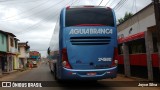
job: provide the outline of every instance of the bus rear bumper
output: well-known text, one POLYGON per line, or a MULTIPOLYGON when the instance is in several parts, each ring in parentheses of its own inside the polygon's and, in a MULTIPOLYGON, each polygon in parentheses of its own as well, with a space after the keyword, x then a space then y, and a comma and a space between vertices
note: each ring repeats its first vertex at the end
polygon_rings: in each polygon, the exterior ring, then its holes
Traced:
POLYGON ((117 74, 117 67, 118 66, 107 69, 101 69, 87 70, 83 70, 71 69, 63 68, 62 74, 62 78, 60 79, 67 80, 97 80, 109 78, 116 78, 117 74))

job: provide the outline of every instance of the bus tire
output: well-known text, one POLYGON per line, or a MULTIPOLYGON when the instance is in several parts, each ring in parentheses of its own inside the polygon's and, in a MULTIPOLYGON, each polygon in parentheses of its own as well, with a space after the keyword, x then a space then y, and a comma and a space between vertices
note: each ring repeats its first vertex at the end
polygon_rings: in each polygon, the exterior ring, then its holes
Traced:
POLYGON ((54 79, 57 81, 58 80, 57 75, 56 64, 54 66, 54 79))
POLYGON ((54 64, 51 70, 51 73, 54 74, 55 70, 54 71, 54 67, 55 69, 54 64))
POLYGON ((53 73, 53 72, 50 68, 50 72, 53 73))
POLYGON ((52 66, 49 66, 51 74, 52 72, 53 74, 53 71, 51 67, 52 66))

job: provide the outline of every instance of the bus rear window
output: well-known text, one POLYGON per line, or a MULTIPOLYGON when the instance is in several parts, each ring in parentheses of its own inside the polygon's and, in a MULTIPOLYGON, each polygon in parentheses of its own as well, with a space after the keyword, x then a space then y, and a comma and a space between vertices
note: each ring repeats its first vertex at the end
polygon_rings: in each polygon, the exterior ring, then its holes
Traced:
POLYGON ((82 26, 89 25, 99 25, 110 26, 114 27, 114 19, 112 11, 108 9, 104 8, 69 8, 71 9, 67 9, 66 12, 66 16, 65 25, 66 27, 73 26, 84 25, 82 26))

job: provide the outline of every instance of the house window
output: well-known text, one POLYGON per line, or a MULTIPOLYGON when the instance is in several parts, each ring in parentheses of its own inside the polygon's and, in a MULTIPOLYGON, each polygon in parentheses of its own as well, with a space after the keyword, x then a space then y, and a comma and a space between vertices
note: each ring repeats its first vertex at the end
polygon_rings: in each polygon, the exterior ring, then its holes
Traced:
POLYGON ((129 33, 130 35, 132 31, 132 28, 130 28, 129 33))
POLYGON ((14 39, 10 38, 10 44, 13 48, 13 40, 14 39))
POLYGON ((2 34, 2 44, 4 44, 4 36, 2 34))
POLYGON ((15 48, 17 48, 17 41, 15 39, 15 48))
POLYGON ((19 46, 18 51, 20 54, 20 48, 19 46))
POLYGON ((145 40, 143 37, 142 39, 134 40, 130 42, 128 42, 129 48, 129 54, 133 54, 146 53, 145 40))

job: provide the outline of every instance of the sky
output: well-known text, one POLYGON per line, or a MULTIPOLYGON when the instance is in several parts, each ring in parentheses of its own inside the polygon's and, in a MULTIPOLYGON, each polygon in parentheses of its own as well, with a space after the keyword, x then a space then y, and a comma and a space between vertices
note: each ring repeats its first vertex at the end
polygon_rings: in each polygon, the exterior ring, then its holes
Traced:
POLYGON ((41 56, 46 56, 47 54, 47 49, 49 46, 54 29, 59 16, 60 10, 65 7, 68 6, 87 5, 105 6, 113 8, 115 10, 116 18, 118 19, 124 16, 125 12, 130 12, 134 14, 143 8, 147 5, 151 3, 151 0, 0 0, 0 30, 7 31, 12 33, 16 35, 16 36, 20 41, 18 42, 24 42, 28 41, 30 46, 30 50, 33 51, 38 51, 43 55, 41 56))

